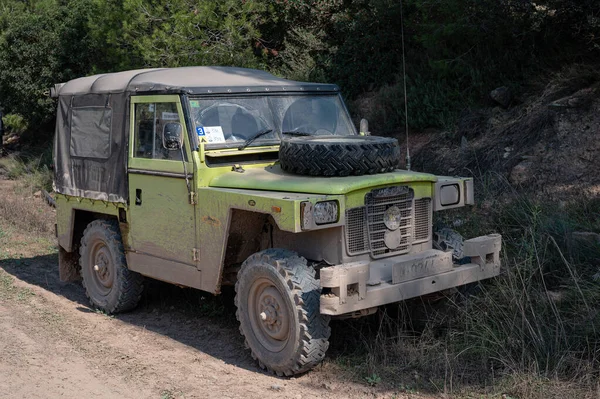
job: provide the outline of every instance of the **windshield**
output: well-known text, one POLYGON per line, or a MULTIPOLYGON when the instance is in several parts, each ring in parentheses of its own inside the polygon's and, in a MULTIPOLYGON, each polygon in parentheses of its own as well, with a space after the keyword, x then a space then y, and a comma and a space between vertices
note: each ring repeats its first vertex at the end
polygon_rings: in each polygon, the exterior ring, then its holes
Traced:
POLYGON ((341 100, 338 95, 302 95, 290 96, 269 95, 265 96, 246 96, 223 98, 191 98, 189 101, 194 127, 200 142, 206 142, 208 148, 218 148, 238 146, 257 135, 256 139, 251 141, 253 146, 271 143, 276 144, 283 136, 296 134, 317 135, 355 135, 356 131, 341 100))

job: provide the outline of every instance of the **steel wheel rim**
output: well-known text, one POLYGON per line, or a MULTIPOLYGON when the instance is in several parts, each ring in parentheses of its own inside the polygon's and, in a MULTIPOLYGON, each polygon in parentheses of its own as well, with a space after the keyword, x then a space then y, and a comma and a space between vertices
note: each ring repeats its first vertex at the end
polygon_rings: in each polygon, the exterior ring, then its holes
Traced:
POLYGON ((288 342, 290 334, 290 312, 284 297, 271 280, 264 278, 260 278, 253 282, 250 288, 249 293, 248 307, 251 324, 256 337, 263 346, 268 350, 272 352, 279 352, 284 349, 288 342))
POLYGON ((92 279, 95 290, 102 296, 106 296, 111 292, 114 280, 115 269, 110 250, 102 241, 94 245, 90 254, 90 262, 92 279))

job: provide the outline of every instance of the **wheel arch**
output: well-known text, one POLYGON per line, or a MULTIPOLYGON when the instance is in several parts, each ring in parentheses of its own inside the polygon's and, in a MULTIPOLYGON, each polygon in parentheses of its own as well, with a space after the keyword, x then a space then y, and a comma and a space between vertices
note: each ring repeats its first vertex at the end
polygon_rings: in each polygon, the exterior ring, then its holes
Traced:
POLYGON ((79 250, 79 245, 86 227, 93 221, 98 219, 111 220, 118 220, 115 215, 101 213, 79 209, 71 209, 69 220, 63 228, 66 227, 66 231, 59 235, 58 239, 59 249, 59 276, 62 281, 67 282, 80 281, 79 250))
POLYGON ((110 214, 101 213, 94 211, 79 209, 71 209, 71 213, 67 227, 66 234, 59 235, 59 245, 67 252, 74 252, 77 248, 82 237, 84 231, 88 224, 97 219, 102 219, 109 220, 107 219, 118 220, 117 216, 110 214))
POLYGON ((270 247, 268 242, 270 235, 272 226, 276 226, 272 218, 269 214, 239 209, 231 209, 225 239, 225 248, 222 259, 221 266, 221 274, 218 281, 217 293, 222 285, 231 285, 235 284, 237 273, 242 263, 251 255, 261 250, 270 247))
POLYGON ((338 227, 295 233, 285 231, 279 228, 274 218, 270 214, 237 209, 232 209, 226 234, 225 249, 222 260, 218 291, 221 285, 235 285, 237 272, 244 261, 257 252, 272 248, 282 249, 292 251, 312 262, 323 262, 331 264, 336 264, 342 262, 342 228, 338 227))

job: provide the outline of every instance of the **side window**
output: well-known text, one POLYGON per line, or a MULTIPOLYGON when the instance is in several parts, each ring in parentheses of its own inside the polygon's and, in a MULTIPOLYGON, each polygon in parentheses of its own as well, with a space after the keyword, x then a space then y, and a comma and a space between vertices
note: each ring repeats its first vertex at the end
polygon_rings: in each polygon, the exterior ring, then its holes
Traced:
POLYGON ((112 112, 111 108, 105 107, 93 107, 88 107, 72 108, 71 128, 70 155, 74 157, 108 159, 111 154, 111 130, 112 112))
MULTIPOLYGON (((134 129, 135 140, 134 157, 141 158, 182 161, 182 150, 169 150, 163 144, 163 130, 168 123, 179 123, 181 119, 178 113, 176 103, 135 103, 135 131, 134 129)), ((185 148, 183 148, 183 155, 185 159, 185 148)))

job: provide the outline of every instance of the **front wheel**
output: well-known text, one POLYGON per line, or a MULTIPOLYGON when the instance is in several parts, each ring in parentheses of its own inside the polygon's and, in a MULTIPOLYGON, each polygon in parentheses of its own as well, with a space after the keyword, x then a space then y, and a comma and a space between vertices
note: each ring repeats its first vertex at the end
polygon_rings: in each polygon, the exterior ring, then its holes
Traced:
POLYGON ((119 226, 117 222, 112 220, 96 220, 87 225, 81 240, 80 255, 81 274, 86 293, 92 306, 109 314, 122 312, 133 309, 139 302, 143 288, 143 276, 128 269, 126 262, 119 226))
POLYGON ((253 358, 258 360, 260 366, 277 374, 289 376, 307 371, 323 360, 329 345, 330 328, 329 323, 330 317, 320 314, 320 283, 315 277, 315 270, 308 266, 305 259, 290 251, 279 249, 269 249, 253 255, 244 262, 238 274, 235 302, 237 309, 236 316, 240 324, 240 331, 246 340, 246 346, 250 348, 253 358))

